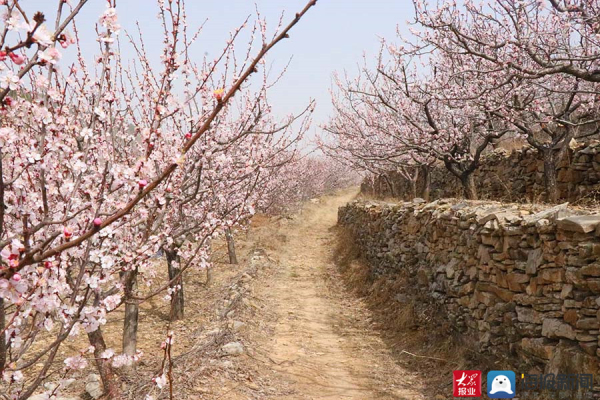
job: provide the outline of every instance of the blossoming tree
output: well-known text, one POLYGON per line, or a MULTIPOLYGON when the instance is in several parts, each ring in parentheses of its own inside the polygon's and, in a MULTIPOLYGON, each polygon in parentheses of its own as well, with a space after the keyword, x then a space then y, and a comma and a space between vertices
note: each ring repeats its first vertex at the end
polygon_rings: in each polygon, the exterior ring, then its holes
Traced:
MULTIPOLYGON (((29 15, 16 0, 6 0, 0 6, 5 8, 1 58, 0 187, 0 332, 6 340, 0 340, 0 370, 4 381, 2 391, 17 399, 25 399, 54 374, 52 367, 62 342, 70 336, 86 333, 91 346, 66 360, 60 379, 87 365, 90 356, 96 362, 107 395, 112 399, 122 396, 115 368, 131 362, 135 355, 116 355, 106 345, 101 328, 110 312, 133 298, 134 278, 152 276, 151 255, 184 237, 190 245, 183 254, 187 265, 202 264, 206 258, 205 238, 251 212, 252 206, 243 195, 235 197, 232 184, 238 180, 245 188, 254 166, 239 166, 239 157, 248 148, 253 160, 257 153, 271 147, 269 141, 252 139, 243 128, 254 124, 239 119, 257 117, 256 108, 264 103, 264 80, 258 83, 259 89, 253 90, 251 77, 262 68, 263 56, 281 40, 317 1, 309 1, 287 26, 280 26, 272 37, 267 36, 266 22, 259 18, 250 29, 252 40, 243 59, 237 59, 235 50, 242 27, 234 30, 221 55, 212 61, 204 60, 198 65, 190 59, 189 50, 199 35, 188 34, 183 0, 157 1, 164 37, 160 68, 153 71, 143 40, 128 39, 137 56, 134 67, 127 67, 118 50, 122 45, 115 1, 110 1, 98 24, 99 55, 92 65, 86 62, 79 45, 80 28, 72 23, 87 0, 75 4, 59 1, 54 29, 48 29, 44 14, 29 15), (182 214, 200 212, 201 229, 181 227, 182 214), (62 51, 75 51, 77 62, 59 68, 62 51), (231 140, 232 131, 224 134, 231 126, 241 129, 248 141, 231 140), (253 54, 252 47, 258 41, 259 49, 253 54), (240 104, 241 114, 231 107, 240 104), (181 229, 191 229, 183 236, 181 229)), ((161 291, 176 292, 183 267, 160 286, 161 291)), ((49 395, 61 390, 60 380, 49 395)), ((166 380, 164 373, 156 381, 166 380)))
POLYGON ((502 72, 495 71, 484 61, 465 56, 433 51, 424 56, 410 49, 387 45, 379 56, 375 69, 363 68, 361 79, 353 83, 347 81, 340 90, 345 96, 346 101, 338 108, 338 113, 327 130, 335 132, 338 137, 344 137, 344 141, 338 139, 338 148, 350 149, 344 142, 353 143, 355 159, 359 149, 362 153, 357 156, 362 160, 392 161, 407 165, 429 165, 432 159, 442 162, 450 172, 461 181, 466 199, 477 199, 477 194, 472 175, 478 166, 483 153, 493 141, 512 131, 505 122, 493 114, 503 108, 518 83, 513 80, 505 79, 502 72))
POLYGON ((439 2, 432 8, 422 0, 415 1, 416 21, 424 30, 414 30, 419 42, 412 51, 421 51, 426 48, 433 48, 452 57, 459 55, 479 60, 500 71, 509 79, 521 81, 519 90, 515 90, 512 101, 501 111, 494 112, 494 116, 501 118, 514 126, 539 153, 544 163, 544 179, 548 201, 558 202, 557 164, 572 139, 588 137, 598 133, 599 125, 598 99, 600 76, 600 45, 598 38, 599 9, 596 2, 570 0, 528 1, 501 0, 476 4, 468 1, 462 6, 453 3, 439 2))

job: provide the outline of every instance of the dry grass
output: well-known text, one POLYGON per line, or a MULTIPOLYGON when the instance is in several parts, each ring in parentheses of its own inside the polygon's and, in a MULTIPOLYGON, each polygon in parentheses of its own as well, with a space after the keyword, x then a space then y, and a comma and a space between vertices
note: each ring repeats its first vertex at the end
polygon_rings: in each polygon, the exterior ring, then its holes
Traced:
MULTIPOLYGON (((245 232, 237 232, 236 241, 239 265, 229 265, 226 243, 214 242, 212 258, 213 265, 210 270, 210 282, 208 282, 209 271, 192 268, 184 273, 185 296, 185 317, 183 321, 169 322, 170 303, 160 295, 140 304, 138 348, 144 355, 134 369, 122 369, 118 371, 124 391, 128 394, 127 398, 135 400, 142 399, 153 387, 152 378, 158 375, 163 358, 163 353, 160 347, 168 331, 173 331, 175 340, 173 351, 176 399, 212 399, 214 393, 223 393, 231 389, 216 380, 218 376, 248 376, 239 365, 221 361, 220 348, 223 344, 236 339, 230 327, 217 312, 220 305, 230 297, 230 290, 249 270, 249 259, 259 244, 245 232)), ((108 314, 108 323, 101 328, 108 347, 114 349, 115 353, 121 353, 124 311, 122 307, 108 314)), ((57 376, 64 366, 63 359, 77 354, 89 346, 84 332, 78 336, 68 338, 62 345, 53 364, 53 375, 57 376)), ((66 390, 62 391, 62 395, 89 399, 85 392, 85 383, 89 375, 98 373, 91 358, 87 368, 67 377, 76 379, 66 390)), ((156 261, 156 286, 167 278, 166 262, 161 258, 156 261)), ((259 231, 270 223, 271 217, 256 215, 249 228, 259 231)), ((252 314, 252 308, 239 301, 233 306, 242 319, 244 314, 252 314)), ((156 399, 168 398, 168 393, 164 389, 162 393, 154 393, 156 399)), ((45 334, 50 338, 52 332, 45 334)), ((44 346, 41 339, 39 346, 44 346)), ((143 289, 149 291, 153 287, 143 289)))

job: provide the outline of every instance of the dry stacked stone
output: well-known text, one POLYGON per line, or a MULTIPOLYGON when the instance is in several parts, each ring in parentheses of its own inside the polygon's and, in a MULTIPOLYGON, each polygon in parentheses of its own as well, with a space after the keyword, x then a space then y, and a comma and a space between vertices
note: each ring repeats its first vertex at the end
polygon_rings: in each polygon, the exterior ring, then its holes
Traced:
POLYGON ((353 202, 339 209, 339 223, 351 231, 373 275, 395 274, 402 273, 410 277, 410 286, 427 295, 431 302, 438 304, 454 327, 468 337, 473 338, 481 351, 501 356, 511 355, 529 363, 538 363, 548 373, 593 373, 597 379, 600 359, 599 341, 600 321, 600 216, 571 211, 565 204, 549 208, 520 205, 509 205, 493 202, 469 202, 450 199, 429 203, 419 202, 392 204, 377 202, 353 202))
MULTIPOLYGON (((544 199, 544 180, 543 176, 544 166, 536 150, 530 147, 524 147, 514 151, 498 150, 483 156, 480 167, 474 174, 475 181, 480 198, 516 202, 538 202, 544 199)), ((600 199, 600 141, 592 141, 585 144, 577 144, 572 146, 557 166, 557 177, 560 196, 564 201, 596 200, 600 199)), ((411 191, 409 182, 399 174, 390 173, 387 180, 382 178, 364 180, 362 187, 363 193, 384 197, 393 196, 410 200, 411 191), (394 187, 393 195, 390 186, 394 187)), ((462 192, 460 181, 441 164, 431 168, 431 199, 461 197, 462 192)), ((424 183, 419 181, 419 188, 424 183)))

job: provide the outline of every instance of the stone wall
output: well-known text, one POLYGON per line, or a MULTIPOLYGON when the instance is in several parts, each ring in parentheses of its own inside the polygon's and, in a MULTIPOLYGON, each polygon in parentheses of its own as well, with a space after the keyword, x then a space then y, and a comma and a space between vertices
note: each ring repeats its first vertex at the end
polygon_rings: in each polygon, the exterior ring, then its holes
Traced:
MULTIPOLYGON (((539 202, 544 200, 543 162, 539 158, 536 150, 530 147, 525 147, 511 152, 504 150, 495 151, 483 157, 480 168, 474 173, 476 184, 480 198, 516 202, 539 202)), ((575 201, 598 198, 600 191, 600 142, 594 141, 586 144, 578 144, 569 150, 558 166, 558 181, 561 198, 568 201, 575 201)), ((391 173, 388 182, 382 178, 363 182, 362 191, 380 197, 398 197, 410 201, 410 185, 401 175, 391 173), (390 184, 394 186, 394 196, 391 192, 390 184)), ((431 199, 455 197, 462 197, 462 189, 459 180, 442 165, 433 166, 431 173, 431 199)))
POLYGON ((567 209, 566 205, 545 208, 523 205, 505 205, 493 202, 462 202, 454 200, 441 200, 431 203, 409 203, 353 202, 339 209, 339 223, 351 232, 369 267, 369 273, 374 276, 402 274, 408 277, 407 293, 422 293, 446 315, 452 326, 465 337, 475 341, 481 351, 534 364, 547 373, 593 373, 598 381, 600 353, 599 346, 600 292, 600 215, 589 215, 567 209))

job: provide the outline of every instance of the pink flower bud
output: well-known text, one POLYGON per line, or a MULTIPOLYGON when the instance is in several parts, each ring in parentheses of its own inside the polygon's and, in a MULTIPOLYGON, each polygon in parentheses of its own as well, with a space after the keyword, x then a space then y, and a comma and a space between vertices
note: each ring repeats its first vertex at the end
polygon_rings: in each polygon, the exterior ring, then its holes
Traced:
POLYGON ((4 51, 0 51, 0 61, 5 61, 7 56, 7 53, 4 51))
POLYGON ((68 227, 65 227, 63 230, 64 235, 66 239, 70 239, 71 238, 73 233, 72 232, 68 227))
POLYGON ((186 132, 185 138, 189 140, 190 138, 191 140, 192 135, 189 131, 187 134, 186 132))
POLYGON ((95 218, 93 221, 94 226, 98 227, 101 226, 102 223, 102 219, 98 218, 95 218))
POLYGON ((14 281, 19 282, 21 279, 21 275, 19 273, 15 273, 12 278, 14 281))
POLYGON ((141 180, 139 180, 138 183, 139 188, 142 189, 147 186, 148 183, 147 180, 143 179, 141 180))
POLYGON ((9 56, 14 63, 18 65, 20 65, 24 63, 25 62, 25 58, 21 55, 14 53, 10 53, 9 56))

